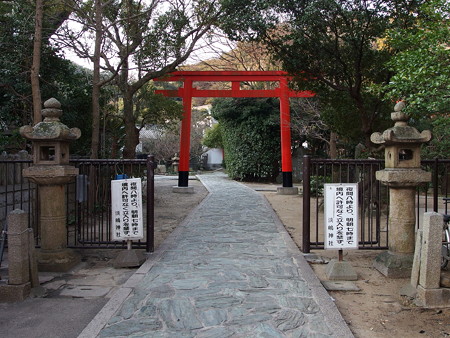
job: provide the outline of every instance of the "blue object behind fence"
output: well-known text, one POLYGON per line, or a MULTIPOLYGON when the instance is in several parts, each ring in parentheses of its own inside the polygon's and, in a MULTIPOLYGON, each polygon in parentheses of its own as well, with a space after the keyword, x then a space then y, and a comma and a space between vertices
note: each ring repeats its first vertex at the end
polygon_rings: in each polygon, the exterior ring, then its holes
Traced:
POLYGON ((118 180, 123 179, 127 179, 129 178, 128 175, 124 174, 117 174, 115 179, 118 180))

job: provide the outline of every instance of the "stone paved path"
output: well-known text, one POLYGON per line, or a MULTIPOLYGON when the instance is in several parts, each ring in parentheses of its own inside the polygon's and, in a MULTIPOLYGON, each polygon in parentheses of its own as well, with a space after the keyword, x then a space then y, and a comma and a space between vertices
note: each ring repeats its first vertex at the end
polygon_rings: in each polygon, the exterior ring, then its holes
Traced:
POLYGON ((80 337, 152 337, 348 337, 352 335, 331 299, 315 276, 299 251, 288 235, 268 204, 262 196, 241 184, 230 180, 220 173, 204 175, 199 177, 211 193, 183 224, 179 226, 163 245, 128 282, 121 291, 87 327, 80 337))

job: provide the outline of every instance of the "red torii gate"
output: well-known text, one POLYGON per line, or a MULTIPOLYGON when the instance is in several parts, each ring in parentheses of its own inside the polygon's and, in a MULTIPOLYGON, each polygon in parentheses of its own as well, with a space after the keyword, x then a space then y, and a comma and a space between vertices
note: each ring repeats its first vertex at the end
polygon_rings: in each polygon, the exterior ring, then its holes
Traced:
POLYGON ((288 81, 293 78, 283 71, 177 71, 160 78, 154 79, 154 81, 179 82, 183 82, 183 86, 175 90, 156 90, 156 94, 162 94, 169 97, 181 97, 183 101, 184 112, 181 129, 180 144, 180 154, 178 187, 188 187, 190 148, 191 118, 191 106, 193 97, 278 97, 280 101, 281 156, 282 160, 283 187, 293 187, 292 174, 291 142, 290 119, 290 108, 289 97, 313 97, 315 94, 309 91, 303 91, 297 92, 290 89, 288 85, 288 81), (265 81, 278 82, 279 86, 275 89, 253 90, 241 90, 240 83, 244 81, 265 81), (211 82, 231 82, 231 90, 201 90, 193 87, 193 82, 200 82, 198 81, 211 82))

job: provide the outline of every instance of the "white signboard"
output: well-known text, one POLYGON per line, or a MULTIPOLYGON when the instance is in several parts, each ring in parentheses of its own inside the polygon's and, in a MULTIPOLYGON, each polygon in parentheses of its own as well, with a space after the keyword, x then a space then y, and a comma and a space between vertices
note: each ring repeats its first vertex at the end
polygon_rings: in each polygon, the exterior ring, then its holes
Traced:
POLYGON ((143 224, 142 201, 142 187, 140 178, 129 179, 115 180, 111 181, 112 218, 112 240, 124 240, 143 239, 143 224))
POLYGON ((325 236, 324 243, 325 249, 358 249, 358 185, 347 183, 345 184, 324 184, 324 229, 325 236))

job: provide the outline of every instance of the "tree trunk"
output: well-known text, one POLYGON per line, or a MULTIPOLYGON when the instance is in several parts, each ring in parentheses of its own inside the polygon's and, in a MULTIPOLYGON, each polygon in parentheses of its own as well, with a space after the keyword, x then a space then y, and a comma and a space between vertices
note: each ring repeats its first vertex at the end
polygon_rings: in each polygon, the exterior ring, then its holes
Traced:
POLYGON ((95 0, 95 40, 93 60, 93 77, 92 100, 92 123, 91 146, 91 159, 97 159, 99 151, 99 142, 100 134, 99 130, 100 116, 100 102, 99 104, 100 96, 100 58, 102 39, 102 7, 101 0, 95 0))
POLYGON ((123 153, 123 157, 129 159, 134 159, 136 154, 136 147, 139 143, 139 131, 136 127, 136 120, 133 113, 133 95, 129 94, 124 97, 123 107, 123 111, 125 127, 125 143, 123 153))
POLYGON ((33 103, 33 124, 36 124, 42 121, 41 110, 42 109, 41 96, 39 79, 41 56, 42 35, 43 7, 43 0, 36 0, 35 27, 34 39, 33 48, 33 58, 31 70, 31 83, 33 103))
POLYGON ((368 116, 367 117, 368 112, 365 112, 361 114, 361 129, 364 139, 364 143, 367 149, 371 149, 372 148, 372 144, 370 140, 370 137, 372 133, 372 124, 368 116))
POLYGON ((337 133, 332 131, 330 134, 329 149, 329 153, 330 159, 336 159, 337 157, 337 133))

